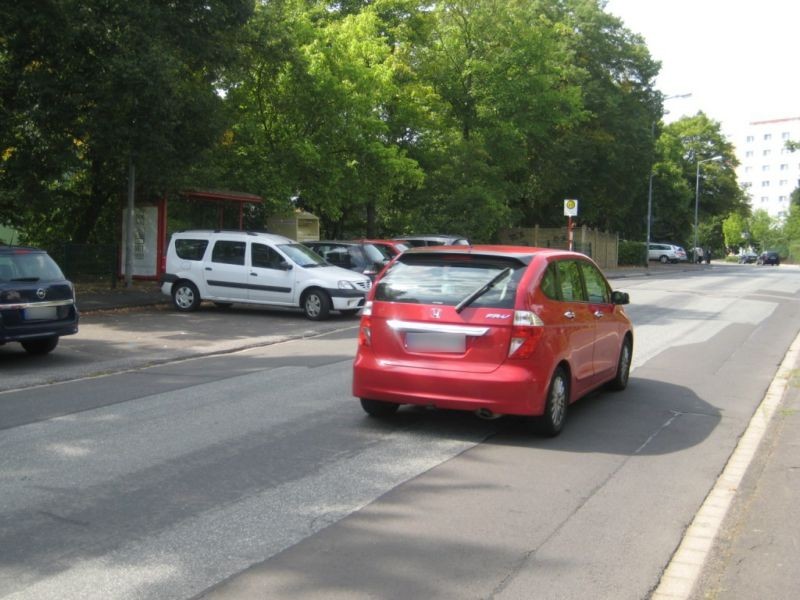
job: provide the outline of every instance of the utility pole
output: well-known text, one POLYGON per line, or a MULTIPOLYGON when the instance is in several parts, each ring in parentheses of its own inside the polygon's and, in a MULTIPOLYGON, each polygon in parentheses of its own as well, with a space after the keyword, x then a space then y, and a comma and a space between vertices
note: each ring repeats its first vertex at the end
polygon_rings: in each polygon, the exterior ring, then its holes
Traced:
POLYGON ((125 284, 127 288, 131 288, 133 284, 134 235, 135 219, 134 211, 135 207, 135 167, 132 156, 129 160, 128 190, 127 201, 126 235, 125 240, 125 284))

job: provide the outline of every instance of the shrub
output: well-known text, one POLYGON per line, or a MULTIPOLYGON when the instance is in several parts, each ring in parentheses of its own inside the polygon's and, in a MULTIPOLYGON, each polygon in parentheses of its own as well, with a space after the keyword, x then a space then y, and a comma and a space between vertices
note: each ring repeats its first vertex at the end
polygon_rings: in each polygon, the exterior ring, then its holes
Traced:
POLYGON ((626 241, 622 240, 619 242, 618 257, 618 266, 644 266, 647 262, 646 244, 644 242, 626 241))

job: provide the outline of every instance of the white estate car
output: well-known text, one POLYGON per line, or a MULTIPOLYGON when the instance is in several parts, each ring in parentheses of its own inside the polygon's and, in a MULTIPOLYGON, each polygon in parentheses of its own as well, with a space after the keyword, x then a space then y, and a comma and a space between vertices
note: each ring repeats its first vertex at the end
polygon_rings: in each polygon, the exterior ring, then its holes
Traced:
POLYGON ((331 309, 347 314, 355 314, 364 303, 365 296, 371 287, 370 278, 352 271, 331 265, 307 247, 283 236, 257 232, 196 230, 175 233, 171 237, 167 253, 165 274, 161 277, 161 292, 172 297, 175 308, 180 311, 195 311, 203 300, 209 300, 221 305, 244 303, 301 308, 309 319, 320 320, 327 318, 331 309))
POLYGON ((669 263, 675 263, 687 260, 687 255, 685 251, 682 247, 673 244, 655 243, 650 243, 648 255, 649 260, 657 260, 664 264, 669 263))

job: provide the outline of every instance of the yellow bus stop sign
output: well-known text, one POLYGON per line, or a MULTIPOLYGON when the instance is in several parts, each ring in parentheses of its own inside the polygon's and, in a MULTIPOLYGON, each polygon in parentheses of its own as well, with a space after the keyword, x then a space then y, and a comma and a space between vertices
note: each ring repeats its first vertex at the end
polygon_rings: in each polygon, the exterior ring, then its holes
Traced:
POLYGON ((578 215, 578 200, 574 199, 564 199, 564 216, 570 217, 574 217, 578 215))

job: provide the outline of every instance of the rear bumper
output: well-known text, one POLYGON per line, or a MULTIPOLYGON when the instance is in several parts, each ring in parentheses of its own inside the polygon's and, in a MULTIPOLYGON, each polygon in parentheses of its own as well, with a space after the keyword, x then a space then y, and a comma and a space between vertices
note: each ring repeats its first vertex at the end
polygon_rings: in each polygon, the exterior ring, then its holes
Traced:
POLYGON ((20 323, 12 325, 0 318, 0 344, 12 342, 30 341, 48 338, 59 337, 78 333, 79 317, 77 310, 72 310, 69 317, 60 321, 20 323))
POLYGON ((506 362, 491 373, 474 373, 466 371, 450 371, 418 368, 379 363, 368 349, 360 348, 354 362, 353 381, 353 394, 357 397, 403 404, 419 405, 445 409, 472 411, 485 409, 499 415, 541 415, 544 410, 549 374, 538 373, 526 362, 506 362))

